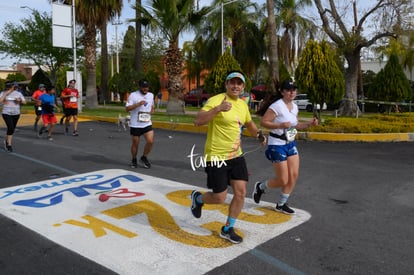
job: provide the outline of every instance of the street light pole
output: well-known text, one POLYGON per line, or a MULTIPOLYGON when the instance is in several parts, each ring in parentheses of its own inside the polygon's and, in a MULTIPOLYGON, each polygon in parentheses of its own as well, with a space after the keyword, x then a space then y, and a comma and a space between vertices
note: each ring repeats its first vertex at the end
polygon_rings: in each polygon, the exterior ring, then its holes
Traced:
MULTIPOLYGON (((82 82, 82 79, 79 80, 77 77, 78 72, 77 69, 77 54, 76 49, 77 51, 76 32, 76 20, 75 5, 75 1, 72 1, 72 32, 73 60, 73 67, 74 65, 73 72, 73 78, 76 84, 77 83, 82 82)), ((81 90, 78 101, 78 106, 79 112, 82 112, 82 106, 83 98, 82 100, 83 95, 81 90)), ((79 83, 78 86, 79 88, 79 83)))
POLYGON ((221 53, 223 56, 224 52, 224 6, 228 4, 234 3, 235 2, 239 0, 233 0, 225 2, 224 3, 224 0, 221 3, 221 53))
POLYGON ((20 8, 24 9, 28 9, 32 11, 33 13, 35 10, 27 6, 20 6, 20 8))
POLYGON ((118 25, 121 25, 122 23, 118 17, 117 21, 113 21, 112 24, 113 25, 115 26, 115 42, 116 60, 116 71, 119 75, 119 52, 118 35, 118 25))
MULTIPOLYGON (((35 10, 27 6, 20 6, 21 9, 29 9, 33 14, 35 11, 35 10)), ((26 57, 27 62, 26 60, 26 62, 30 64, 30 62, 29 58, 26 57)))

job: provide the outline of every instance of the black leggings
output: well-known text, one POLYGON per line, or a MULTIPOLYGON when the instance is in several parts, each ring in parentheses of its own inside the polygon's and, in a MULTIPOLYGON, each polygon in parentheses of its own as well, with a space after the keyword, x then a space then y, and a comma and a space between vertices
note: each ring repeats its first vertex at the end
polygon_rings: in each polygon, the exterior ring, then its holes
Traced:
POLYGON ((16 115, 1 114, 7 126, 7 135, 13 135, 14 132, 18 121, 20 117, 20 114, 16 115))

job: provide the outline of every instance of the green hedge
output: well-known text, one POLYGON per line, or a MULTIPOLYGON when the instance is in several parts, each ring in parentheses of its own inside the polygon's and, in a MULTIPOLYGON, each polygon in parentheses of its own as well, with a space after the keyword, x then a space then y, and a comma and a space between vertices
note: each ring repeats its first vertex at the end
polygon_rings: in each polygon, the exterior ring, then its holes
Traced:
POLYGON ((308 128, 307 131, 314 132, 322 132, 345 133, 403 133, 414 132, 414 113, 400 113, 402 114, 381 115, 381 114, 368 116, 357 118, 342 117, 338 118, 327 118, 318 126, 308 128))

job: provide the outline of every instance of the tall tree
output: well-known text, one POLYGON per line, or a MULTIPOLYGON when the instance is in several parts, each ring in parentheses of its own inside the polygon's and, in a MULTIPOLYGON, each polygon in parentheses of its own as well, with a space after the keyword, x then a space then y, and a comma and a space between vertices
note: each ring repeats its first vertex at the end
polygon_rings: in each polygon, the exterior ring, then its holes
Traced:
POLYGON ((86 96, 85 107, 98 107, 96 80, 96 68, 97 28, 101 27, 103 23, 109 21, 108 16, 110 15, 108 12, 108 0, 75 0, 76 21, 83 26, 84 34, 82 41, 85 53, 85 64, 87 75, 86 96))
MULTIPOLYGON (((413 103, 414 101, 414 88, 413 79, 414 59, 414 40, 412 37, 411 39, 411 45, 413 45, 410 50, 407 51, 403 58, 403 66, 409 70, 410 74, 410 80, 412 87, 411 91, 410 102, 413 103)), ((412 110, 411 107, 412 108, 410 104, 410 111, 412 110)))
POLYGON ((197 11, 194 8, 194 0, 152 0, 148 2, 150 9, 145 9, 142 5, 133 7, 139 10, 142 15, 138 20, 145 26, 155 31, 160 31, 168 42, 168 48, 165 55, 166 70, 168 75, 168 82, 167 89, 169 94, 167 108, 167 113, 184 113, 184 109, 180 101, 182 97, 183 87, 182 80, 183 62, 181 52, 179 48, 179 35, 184 31, 189 30, 201 22, 203 16, 209 12, 210 8, 205 7, 197 11))
MULTIPOLYGON (((240 65, 236 59, 231 55, 229 47, 227 48, 223 55, 219 59, 210 72, 205 81, 205 88, 209 93, 214 94, 225 93, 226 89, 224 84, 227 76, 229 72, 234 70, 241 71, 240 65)), ((250 90, 251 86, 251 82, 249 78, 246 78, 246 90, 250 90)))
MULTIPOLYGON (((376 99, 388 101, 393 102, 399 102, 403 100, 409 100, 411 93, 411 87, 410 83, 405 75, 402 67, 399 62, 398 58, 396 54, 391 54, 389 59, 386 65, 377 75, 374 82, 369 91, 369 96, 376 99)), ((391 105, 387 105, 388 113, 390 113, 391 105)))
POLYGON ((276 26, 283 32, 279 46, 280 56, 284 64, 292 74, 294 71, 296 66, 295 62, 300 58, 299 54, 303 49, 304 45, 303 41, 313 37, 316 32, 316 26, 312 21, 301 16, 300 13, 303 9, 312 5, 312 0, 277 0, 275 2, 276 18, 276 26))
POLYGON ((115 74, 111 80, 112 86, 114 90, 122 95, 127 92, 131 92, 137 89, 138 85, 138 81, 140 77, 137 73, 134 68, 134 58, 135 36, 135 30, 133 26, 129 26, 124 36, 121 51, 119 55, 120 63, 119 74, 115 74))
POLYGON ((100 95, 100 99, 102 103, 105 99, 109 100, 110 96, 108 89, 108 81, 109 77, 108 68, 108 52, 107 31, 107 27, 108 21, 111 21, 114 17, 119 16, 122 8, 123 4, 122 0, 107 0, 102 3, 107 6, 102 8, 105 13, 104 18, 107 18, 101 22, 100 30, 101 36, 101 68, 100 95))
MULTIPOLYGON (((142 60, 142 32, 140 20, 137 20, 136 19, 136 23, 135 27, 136 31, 135 48, 135 54, 134 58, 135 62, 135 69, 137 72, 141 72, 143 70, 142 65, 143 65, 142 60)), ((137 9, 136 12, 136 18, 138 19, 142 16, 141 15, 137 9)), ((141 6, 141 0, 136 0, 136 4, 137 6, 141 6)))
POLYGON ((119 92, 121 96, 128 92, 131 92, 136 90, 138 86, 138 79, 145 77, 150 81, 152 92, 157 93, 160 87, 160 77, 158 77, 164 73, 164 65, 162 62, 165 49, 162 39, 155 35, 149 36, 144 34, 144 45, 142 53, 142 60, 143 72, 137 72, 134 67, 135 31, 134 26, 129 26, 124 36, 120 56, 120 75, 117 74, 110 80, 113 91, 119 92), (157 78, 152 77, 157 74, 157 78))
POLYGON ((202 38, 200 37, 192 42, 184 42, 182 53, 185 60, 185 65, 187 72, 186 77, 190 87, 191 80, 196 78, 196 88, 200 87, 201 77, 201 73, 203 66, 203 62, 200 58, 200 49, 202 49, 203 43, 202 38))
POLYGON ((128 28, 123 38, 122 46, 121 51, 119 55, 120 61, 120 72, 121 74, 125 73, 129 70, 135 69, 134 68, 134 58, 135 36, 135 30, 133 26, 128 26, 128 28))
MULTIPOLYGON (((139 9, 135 9, 135 38, 135 48, 134 63, 134 67, 137 72, 142 72, 143 68, 142 57, 142 33, 141 22, 140 17, 141 19, 141 13, 139 9)), ((142 1, 140 0, 135 0, 135 5, 136 7, 140 7, 142 5, 142 1)), ((129 3, 132 0, 128 0, 129 3)))
MULTIPOLYGON (((404 39, 405 37, 406 42, 402 42, 405 48, 405 50, 402 54, 402 64, 404 68, 409 70, 410 74, 410 81, 413 81, 414 58, 414 30, 413 30, 405 32, 405 33, 404 39)), ((412 95, 411 96, 411 101, 413 101, 414 99, 412 95)))
POLYGON ((54 84, 56 80, 56 74, 59 69, 73 61, 73 51, 70 49, 54 47, 50 38, 52 35, 52 18, 45 13, 40 13, 34 9, 30 18, 23 19, 19 24, 5 23, 2 29, 3 39, 0 40, 0 51, 4 53, 8 56, 20 59, 27 59, 32 61, 40 69, 43 67, 47 67, 48 75, 50 82, 54 84))
MULTIPOLYGON (((312 103, 321 105, 322 107, 324 103, 336 103, 343 97, 344 91, 344 80, 343 73, 335 62, 334 55, 327 42, 323 41, 319 43, 310 39, 306 45, 303 54, 296 71, 296 80, 300 90, 307 93, 312 103)), ((316 114, 320 117, 320 112, 316 114)))
MULTIPOLYGON (((353 16, 353 26, 346 26, 347 18, 338 12, 336 1, 329 0, 329 8, 324 7, 321 0, 313 0, 316 6, 321 19, 323 28, 329 37, 337 46, 342 52, 347 62, 348 66, 345 73, 345 100, 342 101, 339 110, 339 115, 355 115, 358 107, 357 102, 357 86, 359 74, 359 69, 361 49, 365 47, 369 47, 375 43, 380 39, 386 37, 392 37, 396 36, 395 27, 410 23, 404 20, 411 18, 407 16, 412 10, 412 5, 411 1, 403 0, 396 0, 392 1, 386 0, 379 0, 372 6, 365 11, 358 20, 355 0, 353 1, 354 5, 353 16), (364 28, 374 30, 371 33, 363 32, 364 28), (374 24, 378 23, 376 28, 367 25, 374 24)), ((349 9, 353 6, 348 6, 344 7, 349 9)), ((349 3, 345 0, 342 4, 349 3)))
POLYGON ((267 13, 268 13, 267 31, 269 39, 269 51, 270 79, 270 88, 272 93, 275 93, 279 85, 279 67, 278 46, 278 42, 276 30, 276 21, 274 5, 274 0, 266 0, 267 13))
POLYGON ((262 15, 257 4, 248 0, 243 0, 231 2, 227 1, 215 0, 212 6, 215 9, 208 15, 201 28, 197 30, 196 40, 200 38, 204 41, 203 51, 201 54, 207 68, 211 68, 222 54, 221 45, 223 38, 225 48, 230 47, 231 52, 239 62, 244 72, 250 76, 254 75, 264 58, 266 51, 266 46, 263 42, 264 38, 264 32, 260 29, 258 25, 262 15), (223 26, 221 20, 221 19, 223 19, 223 26))

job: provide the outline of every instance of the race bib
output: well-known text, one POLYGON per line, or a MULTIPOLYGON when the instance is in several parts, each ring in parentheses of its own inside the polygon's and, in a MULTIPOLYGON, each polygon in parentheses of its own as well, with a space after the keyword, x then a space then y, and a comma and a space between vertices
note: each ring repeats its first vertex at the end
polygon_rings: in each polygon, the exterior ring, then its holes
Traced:
POLYGON ((73 102, 77 102, 77 98, 75 97, 70 97, 70 102, 75 103, 73 102))
POLYGON ((151 120, 151 116, 150 113, 143 112, 139 112, 141 113, 138 113, 138 121, 141 122, 148 122, 151 120))
POLYGON ((41 111, 42 109, 41 105, 40 107, 39 105, 37 108, 38 111, 41 111))
POLYGON ((286 139, 288 143, 294 141, 295 139, 296 133, 297 135, 297 130, 295 128, 291 127, 290 129, 285 130, 285 133, 286 139))

